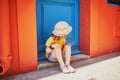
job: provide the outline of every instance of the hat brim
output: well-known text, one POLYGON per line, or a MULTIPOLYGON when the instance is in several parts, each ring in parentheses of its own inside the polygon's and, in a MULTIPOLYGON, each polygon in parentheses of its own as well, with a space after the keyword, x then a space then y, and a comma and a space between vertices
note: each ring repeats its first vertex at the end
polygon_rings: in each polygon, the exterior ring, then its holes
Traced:
POLYGON ((53 34, 56 36, 64 36, 64 34, 60 34, 55 32, 54 30, 52 33, 53 34))
POLYGON ((63 31, 65 33, 59 34, 61 33, 57 33, 59 32, 54 30, 52 33, 56 36, 62 36, 67 35, 72 31, 72 27, 70 25, 65 32, 63 31))

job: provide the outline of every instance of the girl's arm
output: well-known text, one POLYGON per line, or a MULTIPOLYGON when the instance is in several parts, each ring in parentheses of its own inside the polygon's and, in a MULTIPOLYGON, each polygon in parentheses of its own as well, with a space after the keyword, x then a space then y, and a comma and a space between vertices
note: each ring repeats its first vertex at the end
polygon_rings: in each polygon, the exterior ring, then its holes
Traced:
POLYGON ((51 47, 49 47, 47 45, 46 50, 47 53, 51 53, 53 51, 49 48, 51 47))
POLYGON ((46 42, 45 46, 46 44, 46 52, 48 53, 52 52, 51 45, 53 42, 53 38, 51 36, 46 42))

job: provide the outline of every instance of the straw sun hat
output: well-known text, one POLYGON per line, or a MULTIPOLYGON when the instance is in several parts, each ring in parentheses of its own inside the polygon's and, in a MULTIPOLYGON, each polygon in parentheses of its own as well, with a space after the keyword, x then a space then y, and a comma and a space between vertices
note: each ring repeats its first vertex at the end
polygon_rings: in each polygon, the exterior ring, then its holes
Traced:
POLYGON ((52 33, 56 36, 63 36, 69 34, 72 30, 72 28, 67 22, 63 21, 59 21, 59 23, 58 21, 54 27, 54 29, 52 33))

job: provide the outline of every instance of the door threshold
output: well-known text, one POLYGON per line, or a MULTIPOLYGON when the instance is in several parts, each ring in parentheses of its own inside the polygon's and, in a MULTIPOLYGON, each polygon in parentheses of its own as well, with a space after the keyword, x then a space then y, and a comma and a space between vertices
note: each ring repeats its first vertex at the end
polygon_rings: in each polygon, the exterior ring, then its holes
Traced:
MULTIPOLYGON (((54 63, 50 62, 47 60, 41 60, 43 61, 39 61, 38 64, 38 70, 44 69, 52 67, 58 66, 58 63, 54 63)), ((83 60, 86 60, 90 58, 88 55, 82 54, 78 54, 76 55, 72 55, 71 58, 71 63, 83 60)))

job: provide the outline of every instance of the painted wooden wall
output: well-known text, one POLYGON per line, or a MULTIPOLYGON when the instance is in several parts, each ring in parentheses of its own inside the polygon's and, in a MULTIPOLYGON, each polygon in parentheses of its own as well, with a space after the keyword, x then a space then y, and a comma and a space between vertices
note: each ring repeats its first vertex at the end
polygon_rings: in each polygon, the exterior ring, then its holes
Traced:
POLYGON ((119 25, 120 21, 120 10, 119 12, 120 8, 117 6, 111 6, 107 4, 107 0, 81 0, 81 18, 82 16, 81 21, 81 41, 80 45, 81 49, 83 52, 84 53, 88 54, 92 57, 94 57, 100 55, 109 53, 120 50, 120 23, 119 25), (87 14, 88 13, 90 14, 87 14), (85 37, 86 36, 88 37, 85 37))
MULTIPOLYGON (((24 0, 0 0, 0 44, 4 46, 5 47, 0 46, 0 60, 4 53, 11 53, 12 59, 11 58, 11 63, 9 69, 5 75, 4 73, 5 76, 12 75, 20 73, 28 72, 29 71, 36 70, 37 68, 37 49, 36 20, 36 5, 35 0, 28 0, 30 1, 24 0)), ((107 4, 107 0, 80 0, 80 31, 80 48, 83 52, 84 53, 89 55, 92 57, 120 50, 120 16, 119 12, 120 8, 119 8, 115 6, 110 6, 107 4)))
MULTIPOLYGON (((4 59, 1 57, 3 56, 7 57, 6 56, 5 54, 10 53, 12 57, 10 65, 8 70, 4 75, 7 76, 30 71, 38 69, 37 68, 37 44, 36 27, 36 4, 35 0, 28 0, 30 1, 24 0, 0 0, 0 44, 4 45, 2 46, 0 46, 0 59, 4 59), (9 48, 10 46, 10 50, 9 48)), ((3 75, 0 75, 0 77, 3 76, 3 75)), ((1 71, 3 70, 1 69, 0 69, 1 71)))

